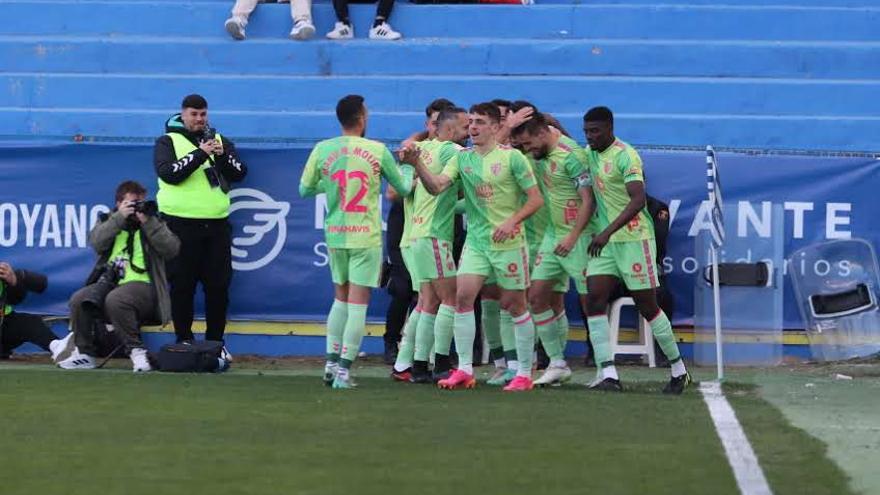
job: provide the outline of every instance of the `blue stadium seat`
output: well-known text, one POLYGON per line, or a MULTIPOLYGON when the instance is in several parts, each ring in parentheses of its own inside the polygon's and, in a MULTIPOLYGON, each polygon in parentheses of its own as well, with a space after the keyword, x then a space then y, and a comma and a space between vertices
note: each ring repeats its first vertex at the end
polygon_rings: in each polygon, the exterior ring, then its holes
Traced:
POLYGON ((357 40, 334 43, 320 39, 335 20, 329 2, 313 5, 318 37, 305 43, 287 40, 290 22, 287 4, 262 4, 251 18, 246 42, 231 41, 222 27, 233 2, 211 0, 135 1, 3 0, 4 14, 20 21, 0 27, 0 138, 68 138, 72 135, 147 138, 160 134, 164 117, 173 111, 184 94, 197 91, 209 98, 215 125, 240 140, 315 140, 337 132, 333 106, 344 93, 364 93, 373 116, 369 134, 393 142, 422 126, 424 104, 441 95, 463 104, 499 97, 530 100, 559 117, 579 138, 580 115, 590 106, 604 104, 617 111, 621 136, 639 144, 876 151, 875 136, 880 135, 880 45, 880 11, 868 0, 748 0, 729 5, 707 0, 603 0, 600 5, 559 0, 530 6, 397 4, 391 22, 406 38, 396 43, 365 40, 374 5, 352 5, 357 40))

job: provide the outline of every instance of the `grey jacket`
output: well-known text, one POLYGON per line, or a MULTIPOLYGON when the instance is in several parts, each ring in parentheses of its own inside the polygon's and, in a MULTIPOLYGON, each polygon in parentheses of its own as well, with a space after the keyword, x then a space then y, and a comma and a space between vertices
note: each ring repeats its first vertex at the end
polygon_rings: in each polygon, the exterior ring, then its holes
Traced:
MULTIPOLYGON (((147 222, 140 227, 142 245, 147 269, 150 275, 158 303, 158 313, 161 317, 161 324, 165 326, 171 319, 171 305, 166 272, 166 262, 178 255, 180 242, 177 236, 157 217, 149 216, 147 222)), ((89 234, 89 243, 99 255, 95 267, 86 282, 87 285, 94 283, 97 279, 103 266, 107 263, 117 235, 124 230, 126 223, 125 217, 117 210, 108 215, 102 215, 98 222, 89 234)))

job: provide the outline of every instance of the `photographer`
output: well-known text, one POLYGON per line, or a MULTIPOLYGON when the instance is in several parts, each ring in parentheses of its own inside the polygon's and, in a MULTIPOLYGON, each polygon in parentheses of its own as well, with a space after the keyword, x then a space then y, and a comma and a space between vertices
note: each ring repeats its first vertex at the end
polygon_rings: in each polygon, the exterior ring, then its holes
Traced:
POLYGON ((61 340, 57 340, 55 334, 49 329, 40 316, 15 311, 14 305, 21 303, 25 299, 27 292, 42 293, 47 287, 47 277, 42 274, 20 269, 14 269, 8 262, 0 262, 0 359, 7 359, 12 350, 26 342, 32 343, 55 354, 60 347, 61 340))
MULTIPOLYGON (((203 97, 194 94, 184 98, 181 113, 173 116, 166 122, 166 134, 157 139, 154 148, 154 162, 159 181, 159 190, 157 197, 159 208, 169 227, 181 240, 180 254, 169 266, 171 287, 172 317, 178 342, 194 340, 192 329, 196 284, 201 282, 205 291, 206 340, 223 341, 228 303, 228 290, 232 275, 231 252, 231 229, 228 219, 230 203, 228 183, 243 180, 248 170, 238 157, 233 143, 208 126, 207 103, 203 97)), ((225 358, 230 358, 224 347, 225 358)))
POLYGON ((114 332, 122 342, 125 353, 131 357, 134 372, 150 371, 151 367, 147 358, 147 352, 140 338, 140 326, 145 323, 167 324, 172 314, 164 263, 177 255, 180 245, 179 240, 157 216, 156 202, 145 201, 146 189, 136 182, 126 180, 117 187, 115 198, 115 209, 109 214, 103 215, 89 234, 89 242, 98 255, 98 260, 84 287, 74 293, 69 302, 71 317, 70 321, 76 347, 70 353, 63 353, 57 365, 65 369, 90 369, 95 367, 94 357, 97 353, 95 326, 106 321, 113 325, 114 332))

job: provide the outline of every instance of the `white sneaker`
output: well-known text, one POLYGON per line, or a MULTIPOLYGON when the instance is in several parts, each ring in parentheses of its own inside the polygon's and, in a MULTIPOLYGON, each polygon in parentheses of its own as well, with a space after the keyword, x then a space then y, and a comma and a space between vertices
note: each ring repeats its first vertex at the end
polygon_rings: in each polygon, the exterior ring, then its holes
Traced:
POLYGON ((243 40, 246 38, 245 27, 247 25, 247 21, 241 17, 237 17, 233 16, 226 20, 225 24, 225 28, 228 34, 233 38, 237 40, 243 40))
POLYGON ((79 352, 78 348, 74 348, 69 357, 56 363, 61 369, 94 369, 96 366, 94 357, 79 352))
POLYGON ((354 35, 353 32, 353 28, 349 25, 345 24, 341 22, 336 22, 333 30, 326 34, 326 38, 334 40, 352 39, 354 35))
POLYGON ((369 39, 388 40, 398 40, 402 38, 402 34, 393 30, 387 22, 380 23, 381 24, 370 29, 369 34, 369 39))
POLYGON ((68 345, 71 341, 73 336, 73 332, 69 332, 64 338, 54 340, 49 343, 49 346, 52 357, 53 362, 57 362, 60 355, 66 349, 68 345))
POLYGON ((152 368, 147 357, 147 350, 143 348, 133 348, 130 353, 130 358, 133 364, 133 372, 137 373, 153 371, 152 368))
POLYGON ((565 383, 564 382, 570 379, 572 374, 571 370, 567 365, 563 367, 551 366, 547 368, 541 377, 534 381, 534 385, 540 386, 565 383))
POLYGON ((224 360, 228 363, 232 363, 233 362, 233 358, 231 354, 225 346, 223 346, 221 350, 220 358, 224 360))
POLYGON ((296 21, 290 33, 289 38, 296 40, 305 40, 309 39, 313 36, 315 32, 315 28, 311 21, 307 20, 300 20, 296 21))

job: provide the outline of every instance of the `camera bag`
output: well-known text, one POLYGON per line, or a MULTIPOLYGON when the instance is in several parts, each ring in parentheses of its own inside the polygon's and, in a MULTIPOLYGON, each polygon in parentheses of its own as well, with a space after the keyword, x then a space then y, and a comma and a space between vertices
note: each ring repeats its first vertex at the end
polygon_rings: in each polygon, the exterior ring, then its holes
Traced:
POLYGON ((194 341, 179 343, 167 344, 161 347, 158 356, 158 363, 160 371, 173 372, 212 372, 225 371, 229 366, 221 357, 223 343, 218 341, 194 341))

